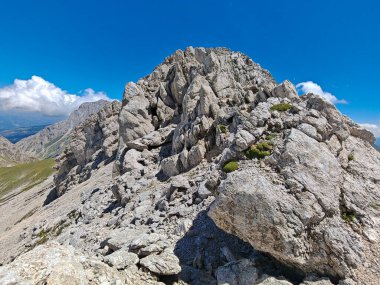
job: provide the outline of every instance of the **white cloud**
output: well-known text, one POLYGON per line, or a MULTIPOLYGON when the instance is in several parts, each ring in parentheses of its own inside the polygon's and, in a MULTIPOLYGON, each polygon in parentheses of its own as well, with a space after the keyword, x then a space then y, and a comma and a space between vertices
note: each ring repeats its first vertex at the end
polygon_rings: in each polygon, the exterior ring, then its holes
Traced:
POLYGON ((32 76, 32 78, 28 80, 24 80, 16 79, 12 85, 6 86, 0 89, 0 110, 7 111, 17 110, 18 111, 37 112, 47 116, 57 116, 68 115, 80 105, 85 102, 93 102, 101 99, 110 100, 104 92, 95 92, 93 89, 89 88, 83 91, 80 95, 70 94, 51 83, 38 76, 32 76))
POLYGON ((363 126, 362 127, 372 132, 375 136, 375 137, 380 138, 380 125, 373 124, 369 123, 364 123, 359 125, 363 126))
POLYGON ((332 94, 328 92, 325 92, 321 87, 321 86, 311 81, 306 81, 308 82, 302 82, 296 85, 296 87, 299 92, 306 93, 313 93, 321 96, 327 100, 329 102, 333 104, 347 104, 347 101, 343 99, 342 100, 338 99, 332 94))

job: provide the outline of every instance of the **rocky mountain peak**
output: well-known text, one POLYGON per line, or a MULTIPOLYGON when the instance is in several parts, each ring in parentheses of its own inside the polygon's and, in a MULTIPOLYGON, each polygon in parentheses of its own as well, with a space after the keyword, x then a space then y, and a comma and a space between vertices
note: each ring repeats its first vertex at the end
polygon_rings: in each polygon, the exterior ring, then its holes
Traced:
MULTIPOLYGON (((40 210, 42 216, 37 225, 27 225, 28 219, 19 226, 20 239, 27 249, 50 240, 58 240, 62 246, 57 249, 57 253, 66 253, 77 261, 78 255, 71 247, 99 258, 99 266, 110 273, 107 280, 125 280, 125 284, 279 284, 326 285, 377 284, 380 277, 379 265, 380 255, 380 206, 380 154, 372 147, 374 136, 338 111, 336 107, 315 94, 298 95, 290 80, 277 84, 269 73, 243 54, 222 48, 209 49, 188 47, 185 51, 177 51, 145 77, 126 86, 121 106, 115 103, 104 108, 77 127, 70 143, 61 156, 53 193, 60 198, 40 210)), ((0 280, 24 280, 31 275, 23 269, 31 264, 21 258, 0 271, 0 280)), ((50 251, 49 244, 34 248, 36 258, 43 259, 50 251)), ((95 260, 83 257, 78 264, 79 272, 95 260)), ((7 251, 0 260, 10 261, 10 255, 7 251)), ((46 282, 46 274, 37 281, 46 282)))

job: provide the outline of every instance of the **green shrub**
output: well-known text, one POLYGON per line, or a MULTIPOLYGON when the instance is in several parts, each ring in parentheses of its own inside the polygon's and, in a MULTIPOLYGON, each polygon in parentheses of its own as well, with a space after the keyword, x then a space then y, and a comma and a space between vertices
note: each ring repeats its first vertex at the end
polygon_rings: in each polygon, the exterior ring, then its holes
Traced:
POLYGON ((271 143, 267 141, 264 141, 250 147, 245 153, 247 158, 252 159, 254 158, 261 159, 265 157, 270 155, 273 147, 271 143))
POLYGON ((38 246, 39 245, 43 244, 47 242, 49 238, 48 237, 48 232, 44 231, 46 230, 42 230, 38 233, 37 237, 38 235, 39 239, 37 242, 38 246))
POLYGON ((229 173, 237 170, 238 168, 239 170, 239 166, 238 162, 234 161, 231 161, 227 163, 223 166, 223 171, 227 173, 229 173))
POLYGON ((266 135, 265 139, 269 140, 273 140, 277 138, 278 134, 279 133, 271 133, 267 135, 266 135))
POLYGON ((353 154, 351 152, 348 156, 348 161, 353 161, 355 158, 353 154))
POLYGON ((223 125, 218 125, 218 127, 221 133, 222 133, 226 134, 228 131, 228 130, 227 126, 223 125))
POLYGON ((287 111, 292 108, 292 105, 289 103, 282 103, 274 105, 269 109, 272 111, 278 111, 282 112, 287 111))
POLYGON ((342 213, 342 219, 347 223, 351 223, 355 222, 356 218, 356 213, 353 211, 347 211, 342 213))

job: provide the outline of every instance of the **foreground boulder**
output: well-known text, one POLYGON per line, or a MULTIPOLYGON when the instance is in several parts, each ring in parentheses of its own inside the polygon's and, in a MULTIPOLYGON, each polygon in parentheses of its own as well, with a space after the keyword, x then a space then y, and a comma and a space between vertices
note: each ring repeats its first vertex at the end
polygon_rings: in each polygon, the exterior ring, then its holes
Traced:
POLYGON ((62 246, 56 243, 52 243, 47 245, 37 247, 32 251, 23 255, 14 261, 11 265, 0 267, 0 284, 4 285, 19 284, 44 284, 48 285, 67 284, 79 285, 83 284, 104 285, 121 285, 125 284, 124 280, 116 269, 110 267, 104 263, 94 258, 90 258, 75 252, 73 247, 68 247, 62 246))
POLYGON ((278 145, 271 156, 261 162, 251 161, 242 164, 239 170, 230 174, 222 183, 218 190, 220 194, 212 206, 209 214, 219 227, 244 239, 257 249, 269 253, 283 263, 299 268, 306 273, 315 272, 340 278, 351 277, 361 284, 376 284, 380 275, 379 260, 380 230, 378 201, 380 201, 380 154, 365 141, 347 134, 344 140, 339 140, 335 134, 324 141, 317 141, 318 138, 326 136, 324 132, 308 132, 301 124, 299 129, 293 128, 285 131, 275 143, 278 145))

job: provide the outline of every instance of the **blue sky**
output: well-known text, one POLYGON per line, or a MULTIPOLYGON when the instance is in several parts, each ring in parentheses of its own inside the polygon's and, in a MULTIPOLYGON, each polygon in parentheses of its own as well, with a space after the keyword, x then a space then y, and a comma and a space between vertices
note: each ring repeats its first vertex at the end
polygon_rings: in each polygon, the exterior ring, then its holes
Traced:
POLYGON ((84 0, 43 0, 5 0, 0 2, 0 87, 8 86, 16 79, 26 80, 36 75, 73 95, 90 87, 97 95, 102 96, 101 90, 112 98, 120 99, 126 82, 134 81, 147 74, 168 55, 189 45, 210 47, 225 46, 245 53, 272 73, 278 82, 288 79, 295 83, 312 81, 320 85, 324 91, 329 92, 340 99, 346 100, 348 104, 338 104, 339 110, 361 123, 370 123, 380 125, 380 3, 376 1, 322 1, 206 1, 137 1, 115 0, 110 1, 84 0))

